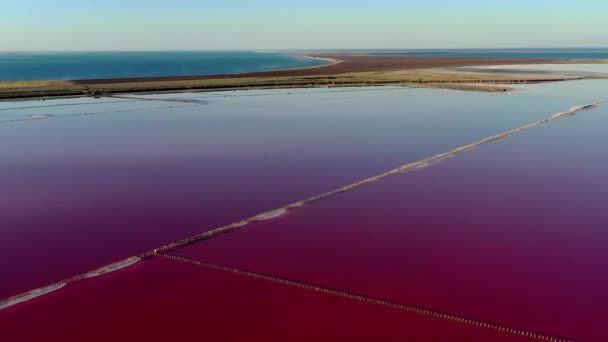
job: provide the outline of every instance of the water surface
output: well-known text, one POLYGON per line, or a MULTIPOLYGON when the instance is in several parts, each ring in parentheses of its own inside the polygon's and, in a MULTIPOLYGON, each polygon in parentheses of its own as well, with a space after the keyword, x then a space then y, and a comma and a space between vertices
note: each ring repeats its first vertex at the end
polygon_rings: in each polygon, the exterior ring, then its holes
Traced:
POLYGON ((515 96, 427 89, 389 88, 327 89, 177 94, 146 97, 158 99, 153 101, 102 99, 89 100, 81 99, 3 103, 0 117, 10 120, 0 124, 0 184, 3 190, 0 200, 0 214, 3 224, 0 234, 0 258, 20 261, 1 264, 0 271, 9 281, 0 282, 0 298, 15 294, 227 224, 369 177, 409 162, 415 161, 545 117, 584 102, 578 99, 551 99, 530 95, 515 96), (197 104, 170 101, 166 99, 196 99, 204 102, 197 104), (44 119, 18 121, 32 116, 49 115, 44 119))
MULTIPOLYGON (((391 177, 338 196, 295 209, 280 217, 252 225, 175 252, 196 259, 381 298, 583 341, 606 341, 607 337, 603 311, 608 304, 607 243, 608 214, 604 208, 608 198, 608 161, 605 151, 607 145, 608 109, 603 105, 597 109, 554 121, 503 140, 482 146, 425 168, 391 177)), ((562 98, 584 96, 585 84, 565 82, 551 85, 541 98, 546 101, 556 95, 562 98)), ((606 82, 590 81, 606 90, 606 82)), ((513 102, 529 95, 513 96, 513 102)))
POLYGON ((5 338, 13 342, 44 340, 79 341, 86 335, 88 341, 133 340, 157 341, 162 340, 222 340, 289 341, 334 340, 367 341, 379 338, 383 340, 439 340, 454 339, 470 341, 527 341, 488 329, 482 329, 430 317, 284 285, 177 262, 156 259, 139 264, 127 270, 75 285, 31 302, 0 311, 0 328, 5 338))
POLYGON ((299 54, 267 52, 216 52, 194 51, 159 52, 147 51, 145 52, 50 52, 0 53, 0 81, 17 80, 71 80, 94 79, 182 76, 233 74, 325 65, 329 62, 306 58, 299 54))

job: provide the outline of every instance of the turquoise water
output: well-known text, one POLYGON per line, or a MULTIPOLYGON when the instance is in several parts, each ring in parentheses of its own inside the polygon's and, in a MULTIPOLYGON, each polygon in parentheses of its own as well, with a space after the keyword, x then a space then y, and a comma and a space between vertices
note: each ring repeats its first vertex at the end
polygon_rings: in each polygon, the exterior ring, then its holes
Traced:
MULTIPOLYGON (((305 58, 300 52, 205 52, 199 51, 149 52, 50 52, 0 53, 0 81, 15 80, 62 80, 181 76, 232 74, 324 65, 329 62, 305 58)), ((441 57, 531 58, 554 59, 608 59, 608 48, 597 48, 595 49, 472 49, 452 50, 448 49, 430 50, 357 50, 348 52, 365 55, 420 56, 441 57)))
POLYGON ((299 54, 256 52, 73 52, 31 53, 0 53, 0 80, 67 80, 118 78, 207 75, 232 74, 324 65, 328 62, 306 58, 299 54))

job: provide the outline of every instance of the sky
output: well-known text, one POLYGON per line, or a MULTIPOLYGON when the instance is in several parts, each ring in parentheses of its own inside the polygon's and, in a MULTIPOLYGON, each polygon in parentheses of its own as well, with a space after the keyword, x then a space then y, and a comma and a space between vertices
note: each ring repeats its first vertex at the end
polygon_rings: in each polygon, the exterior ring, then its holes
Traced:
POLYGON ((371 1, 351 0, 308 0, 304 1, 266 0, 37 0, 0 0, 0 51, 175 50, 258 50, 296 49, 473 48, 529 47, 608 47, 608 0, 499 0, 375 0, 371 1))

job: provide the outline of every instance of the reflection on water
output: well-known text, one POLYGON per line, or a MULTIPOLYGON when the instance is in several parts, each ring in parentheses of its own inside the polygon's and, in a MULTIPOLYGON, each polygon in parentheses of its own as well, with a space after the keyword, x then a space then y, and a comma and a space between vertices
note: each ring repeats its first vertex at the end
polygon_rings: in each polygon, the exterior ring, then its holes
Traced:
MULTIPOLYGON (((4 192, 0 197, 0 211, 4 228, 0 232, 0 256, 7 260, 19 258, 19 263, 3 263, 0 272, 12 281, 0 283, 0 297, 31 289, 79 272, 83 272, 170 242, 279 207, 380 173, 400 165, 417 160, 526 124, 589 101, 566 97, 547 101, 544 94, 521 92, 520 96, 425 89, 389 88, 362 89, 246 91, 159 95, 152 97, 199 99, 207 104, 173 104, 162 101, 100 99, 85 105, 87 99, 2 103, 0 118, 18 118, 39 115, 49 116, 44 120, 16 121, 0 124, 0 184, 4 192)), ((563 83, 564 91, 574 95, 578 86, 563 83)), ((265 222, 277 222, 291 215, 284 215, 265 222)))
MULTIPOLYGON (((235 233, 223 235, 173 253, 210 262, 391 300, 441 311, 454 313, 584 341, 604 341, 608 339, 604 326, 604 308, 608 305, 607 242, 608 212, 603 209, 608 198, 608 159, 605 152, 608 141, 605 129, 608 125, 608 107, 604 105, 547 124, 416 171, 395 176, 341 195, 333 199, 312 204, 292 211, 289 216, 251 225, 235 233)), ((579 83, 560 83, 552 86, 576 97, 579 83)))

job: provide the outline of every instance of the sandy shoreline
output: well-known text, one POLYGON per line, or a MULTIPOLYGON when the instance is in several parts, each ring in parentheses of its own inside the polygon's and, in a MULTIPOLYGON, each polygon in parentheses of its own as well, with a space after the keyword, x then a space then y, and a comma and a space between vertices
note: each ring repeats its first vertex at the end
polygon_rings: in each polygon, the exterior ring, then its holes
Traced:
MULTIPOLYGON (((342 60, 334 58, 318 57, 306 55, 303 57, 316 60, 327 61, 332 63, 329 65, 336 64, 341 63, 342 61, 342 60)), ((316 66, 319 67, 324 67, 329 66, 327 65, 324 65, 320 66, 316 66)))
POLYGON ((549 64, 556 60, 535 59, 475 58, 445 57, 365 56, 333 55, 316 55, 312 54, 305 57, 321 60, 329 61, 333 63, 328 65, 249 73, 222 75, 199 75, 187 76, 131 78, 83 80, 70 80, 78 84, 88 84, 157 81, 204 80, 213 79, 260 77, 282 77, 305 76, 329 76, 347 73, 362 72, 375 72, 402 69, 400 70, 456 66, 501 65, 510 64, 549 64))
MULTIPOLYGON (((306 58, 328 61, 332 64, 311 67, 229 75, 214 75, 108 79, 57 81, 18 81, 0 82, 0 100, 32 99, 65 97, 96 96, 130 93, 151 93, 197 91, 210 91, 279 88, 304 88, 350 86, 407 85, 421 85, 457 89, 461 88, 458 84, 473 83, 533 83, 576 79, 572 77, 551 77, 540 75, 533 77, 520 77, 500 75, 480 75, 473 73, 449 73, 433 71, 442 68, 476 66, 493 66, 521 64, 562 64, 589 63, 590 61, 527 59, 438 57, 402 56, 355 56, 344 54, 307 54, 306 58)), ((496 91, 508 91, 504 88, 474 87, 462 85, 463 90, 496 91)), ((599 64, 606 61, 594 61, 599 64)))

